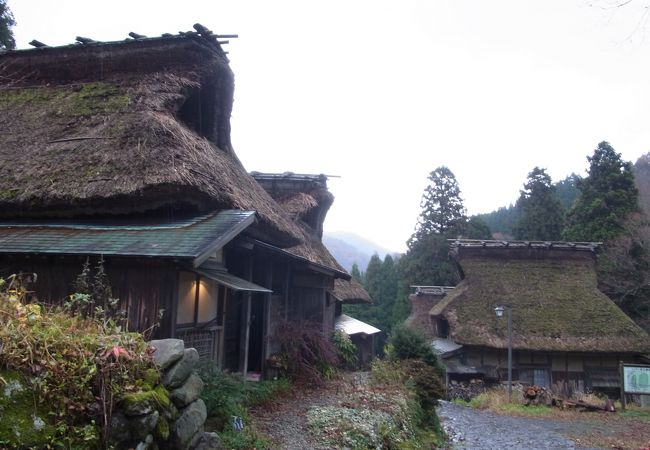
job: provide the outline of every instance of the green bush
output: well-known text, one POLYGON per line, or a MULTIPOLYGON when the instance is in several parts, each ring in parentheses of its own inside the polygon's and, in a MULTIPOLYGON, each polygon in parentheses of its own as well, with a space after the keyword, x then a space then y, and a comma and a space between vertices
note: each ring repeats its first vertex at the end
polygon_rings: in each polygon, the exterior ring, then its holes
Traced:
POLYGON ((435 370, 439 376, 443 376, 445 371, 431 345, 426 339, 422 333, 414 329, 408 327, 400 323, 393 328, 389 341, 389 352, 388 356, 392 359, 400 360, 415 359, 420 359, 435 370))
POLYGON ((339 330, 335 330, 331 336, 331 340, 336 350, 338 356, 344 368, 352 370, 357 367, 358 362, 357 353, 357 347, 352 342, 349 336, 345 333, 339 330))
MULTIPOLYGON (((246 424, 249 418, 248 409, 269 401, 281 394, 288 392, 291 386, 288 379, 268 380, 257 382, 247 382, 239 375, 227 373, 219 369, 214 363, 210 362, 200 366, 198 373, 205 384, 201 396, 206 405, 208 416, 212 425, 222 438, 234 442, 247 442, 258 438, 254 436, 248 436, 249 431, 247 427, 243 433, 231 431, 231 416, 237 416, 243 418, 246 424)), ((225 448, 254 448, 245 446, 238 447, 233 444, 225 448)))
POLYGON ((421 360, 412 359, 403 361, 402 365, 404 372, 409 378, 409 382, 413 383, 420 404, 425 411, 431 411, 438 405, 438 399, 446 397, 446 388, 444 382, 435 369, 421 360))

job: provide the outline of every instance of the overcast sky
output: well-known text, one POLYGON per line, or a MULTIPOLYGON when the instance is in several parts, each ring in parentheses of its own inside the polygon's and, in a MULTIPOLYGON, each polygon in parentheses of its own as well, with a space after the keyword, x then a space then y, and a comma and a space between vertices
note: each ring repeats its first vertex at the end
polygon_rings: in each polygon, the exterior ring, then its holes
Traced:
POLYGON ((487 212, 515 201, 528 173, 536 166, 545 167, 556 182, 572 172, 584 174, 587 158, 600 141, 607 140, 628 161, 650 151, 650 24, 645 23, 647 0, 634 0, 624 8, 608 8, 609 0, 511 0, 507 1, 455 0, 202 1, 194 0, 173 1, 7 0, 18 23, 14 30, 19 49, 35 38, 52 46, 72 43, 77 35, 108 41, 124 39, 130 30, 150 36, 190 29, 198 21, 219 34, 238 33, 240 37, 227 46, 236 78, 232 139, 237 154, 249 171, 319 173, 340 176, 329 181, 336 198, 325 225, 326 230, 354 232, 392 250, 403 251, 419 214, 419 204, 428 173, 443 164, 455 172, 469 214, 487 212))

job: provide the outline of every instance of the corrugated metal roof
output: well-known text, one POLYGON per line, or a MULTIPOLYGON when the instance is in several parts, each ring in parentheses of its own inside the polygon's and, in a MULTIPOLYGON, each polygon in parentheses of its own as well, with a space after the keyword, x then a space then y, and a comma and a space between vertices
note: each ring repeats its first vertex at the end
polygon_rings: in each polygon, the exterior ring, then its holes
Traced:
POLYGON ((443 355, 454 352, 462 348, 463 346, 450 339, 440 338, 436 338, 431 342, 432 348, 433 346, 434 351, 440 355, 443 355))
POLYGON ((343 314, 336 318, 335 325, 335 329, 342 331, 348 335, 360 334, 361 333, 369 335, 375 334, 381 332, 381 330, 373 326, 354 318, 344 314, 343 314))
POLYGON ((195 270, 196 272, 206 277, 216 281, 236 291, 242 291, 266 293, 272 293, 273 291, 238 277, 227 272, 226 268, 220 264, 209 259, 196 269, 195 270))
POLYGON ((97 254, 116 256, 131 256, 192 258, 196 267, 212 253, 222 247, 255 221, 255 211, 225 210, 208 215, 197 216, 192 219, 172 222, 140 224, 102 224, 49 222, 35 223, 16 223, 0 222, 0 253, 90 255, 97 254))

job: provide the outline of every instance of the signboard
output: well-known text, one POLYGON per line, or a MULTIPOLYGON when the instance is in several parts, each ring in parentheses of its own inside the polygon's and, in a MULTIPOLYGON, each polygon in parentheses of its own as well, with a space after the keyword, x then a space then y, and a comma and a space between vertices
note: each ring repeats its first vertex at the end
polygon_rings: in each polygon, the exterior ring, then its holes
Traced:
POLYGON ((623 389, 625 394, 643 394, 650 395, 650 365, 633 365, 623 364, 623 389))

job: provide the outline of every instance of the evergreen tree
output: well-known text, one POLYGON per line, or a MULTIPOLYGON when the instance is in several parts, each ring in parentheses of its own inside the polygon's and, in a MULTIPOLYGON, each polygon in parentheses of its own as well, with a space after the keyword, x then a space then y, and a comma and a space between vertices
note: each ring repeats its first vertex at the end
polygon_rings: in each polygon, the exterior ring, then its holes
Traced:
POLYGON ((624 231, 624 221, 632 214, 638 211, 638 193, 635 186, 631 163, 622 161, 621 156, 606 142, 601 142, 595 151, 593 156, 587 158, 590 164, 588 176, 578 182, 580 194, 567 218, 567 226, 564 232, 565 239, 580 241, 603 241, 614 237, 624 231))
POLYGON ((520 196, 516 205, 520 212, 520 217, 513 231, 516 239, 537 240, 560 240, 564 218, 564 212, 556 191, 550 177, 543 168, 536 167, 528 175, 527 181, 524 185, 524 190, 520 191, 520 196))
POLYGON ((556 183, 555 184, 557 195, 565 211, 571 210, 580 192, 577 186, 580 179, 580 177, 574 173, 556 183))
POLYGON ((11 28, 17 24, 7 4, 6 0, 0 0, 0 50, 12 50, 16 48, 13 32, 11 28))
POLYGON ((599 288, 613 300, 617 303, 619 307, 644 329, 650 333, 650 225, 646 216, 640 213, 630 215, 623 225, 624 231, 606 242, 599 254, 597 266, 599 288))
POLYGON ((492 239, 492 233, 489 227, 485 221, 481 218, 477 216, 473 216, 468 219, 463 228, 462 237, 469 239, 492 239))
POLYGON ((460 194, 460 189, 453 173, 446 166, 441 166, 430 173, 428 177, 430 184, 426 187, 421 200, 421 212, 417 223, 415 232, 408 243, 410 249, 418 240, 435 233, 452 235, 460 230, 466 219, 465 210, 460 194))
POLYGON ((381 267, 382 278, 380 286, 381 310, 381 318, 385 326, 392 326, 394 321, 393 316, 393 311, 397 296, 398 284, 397 267, 391 255, 386 255, 381 267))
POLYGON ((376 252, 371 258, 365 272, 365 280, 364 287, 376 304, 380 303, 379 302, 381 292, 382 266, 382 261, 376 252))
POLYGON ((491 213, 479 214, 476 217, 484 221, 493 234, 500 234, 502 239, 506 239, 512 236, 514 227, 519 219, 519 209, 514 205, 510 205, 507 207, 501 207, 491 213))
POLYGON ((350 274, 353 280, 354 280, 363 285, 363 273, 360 272, 359 268, 357 263, 353 263, 350 274))

